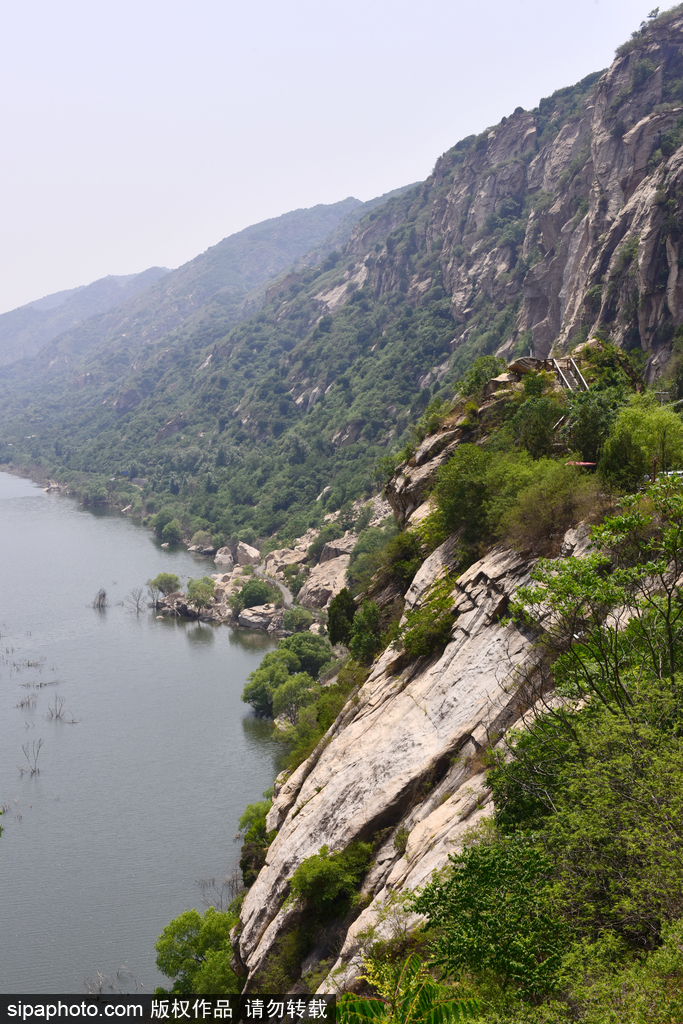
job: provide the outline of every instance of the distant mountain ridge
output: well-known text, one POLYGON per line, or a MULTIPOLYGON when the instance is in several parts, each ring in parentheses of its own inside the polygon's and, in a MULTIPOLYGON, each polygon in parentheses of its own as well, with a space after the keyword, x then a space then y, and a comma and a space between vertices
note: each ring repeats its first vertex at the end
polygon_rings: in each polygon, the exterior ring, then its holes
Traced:
POLYGON ((38 364, 57 372, 68 368, 91 348, 99 346, 110 351, 122 342, 125 348, 151 343, 189 321, 202 335, 221 333, 254 311, 263 302, 265 287, 291 266, 307 266, 337 246, 346 245, 359 218, 389 198, 393 192, 364 203, 352 196, 337 203, 296 210, 251 226, 225 238, 176 270, 153 269, 140 275, 105 278, 88 286, 48 296, 0 316, 0 367, 38 354, 38 364))
POLYGON ((54 293, 33 301, 0 315, 0 365, 8 365, 36 354, 42 347, 60 334, 92 316, 117 306, 169 273, 168 268, 152 267, 138 274, 124 275, 110 275, 83 286, 54 293))

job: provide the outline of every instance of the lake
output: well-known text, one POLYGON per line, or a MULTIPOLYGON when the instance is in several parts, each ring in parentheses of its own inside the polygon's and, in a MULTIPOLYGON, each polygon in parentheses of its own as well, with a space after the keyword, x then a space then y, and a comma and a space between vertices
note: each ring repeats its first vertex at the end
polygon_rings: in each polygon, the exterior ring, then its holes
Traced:
POLYGON ((270 723, 254 719, 239 697, 247 677, 274 644, 266 634, 173 619, 158 620, 150 609, 138 614, 125 602, 132 590, 163 571, 176 573, 183 581, 215 571, 212 561, 179 549, 163 549, 151 535, 119 513, 92 513, 60 494, 47 494, 30 482, 0 472, 0 804, 3 810, 0 844, 0 990, 4 993, 80 993, 101 974, 123 991, 169 983, 156 969, 154 943, 164 926, 187 907, 206 908, 200 881, 215 879, 218 887, 239 860, 238 819, 247 803, 258 800, 275 776, 277 750, 270 723), (91 605, 100 587, 106 589, 109 606, 101 612, 91 605), (30 774, 24 747, 31 758, 38 747, 37 774, 30 774))

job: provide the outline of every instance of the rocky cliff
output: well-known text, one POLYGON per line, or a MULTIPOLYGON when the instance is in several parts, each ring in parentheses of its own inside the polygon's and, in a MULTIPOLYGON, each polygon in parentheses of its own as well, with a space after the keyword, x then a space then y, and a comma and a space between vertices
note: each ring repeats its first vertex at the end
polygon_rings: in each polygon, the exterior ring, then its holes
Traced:
MULTIPOLYGON (((258 974, 301 920, 301 907, 288 901, 289 879, 300 864, 326 844, 333 853, 358 840, 375 842, 375 855, 361 891, 362 912, 336 924, 308 953, 302 967, 302 977, 323 967, 322 991, 350 988, 357 974, 363 937, 392 938, 400 914, 395 914, 396 897, 424 883, 457 849, 464 833, 491 812, 483 762, 484 749, 502 736, 528 709, 529 693, 519 685, 519 670, 532 656, 531 639, 505 618, 511 595, 528 579, 534 560, 498 545, 463 573, 454 585, 451 603, 456 616, 449 641, 441 654, 406 662, 390 647, 377 660, 363 686, 350 699, 316 750, 294 773, 278 778, 267 828, 277 831, 264 865, 243 903, 240 932, 234 936, 237 969, 248 972, 247 986, 258 984, 258 974)), ((418 608, 431 584, 457 563, 459 537, 454 534, 425 560, 405 595, 405 609, 418 608)), ((562 555, 580 554, 587 546, 587 531, 579 529, 566 535, 562 555)), ((417 506, 420 497, 407 497, 408 505, 417 506)), ((403 915, 401 929, 415 923, 403 915)), ((442 457, 437 445, 434 462, 442 457)), ((428 459, 424 469, 434 471, 428 459)))
MULTIPOLYGON (((457 144, 437 161, 433 174, 412 192, 409 209, 390 206, 359 225, 346 253, 353 261, 335 289, 317 295, 321 312, 331 313, 349 299, 354 288, 371 286, 375 296, 398 291, 416 306, 438 289, 450 296, 454 327, 451 351, 456 351, 455 363, 495 349, 506 355, 532 352, 540 358, 572 346, 599 329, 624 348, 646 351, 648 379, 655 379, 670 355, 673 335, 683 320, 683 296, 680 277, 683 149, 683 11, 678 8, 644 25, 604 74, 590 76, 574 87, 560 90, 531 112, 519 108, 491 129, 457 144)), ((419 379, 421 389, 443 379, 450 365, 448 358, 419 379)))

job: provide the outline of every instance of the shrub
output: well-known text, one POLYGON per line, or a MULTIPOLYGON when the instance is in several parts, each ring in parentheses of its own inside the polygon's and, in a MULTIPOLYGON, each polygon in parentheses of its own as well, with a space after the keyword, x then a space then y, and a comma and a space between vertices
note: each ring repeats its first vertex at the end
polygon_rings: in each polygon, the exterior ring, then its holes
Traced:
POLYGON ((378 606, 375 602, 366 600, 356 613, 353 621, 349 643, 349 648, 354 658, 365 664, 369 663, 383 647, 380 628, 380 611, 378 606))
POLYGON ((212 545, 212 538, 210 533, 206 530, 199 530, 192 536, 191 543, 192 546, 199 546, 205 548, 212 545))
POLYGON ((430 655, 445 646, 449 640, 454 619, 453 604, 453 593, 454 581, 449 577, 435 581, 419 606, 406 612, 406 622, 399 635, 408 654, 412 657, 430 655))
POLYGON ((180 590, 180 580, 177 575, 169 573, 160 573, 154 579, 148 580, 147 585, 151 588, 158 590, 165 596, 180 590))
POLYGON ((182 540, 183 534, 182 528, 179 520, 174 518, 165 524, 161 532, 161 538, 163 542, 173 544, 178 543, 182 540))
POLYGON ((594 476, 583 473, 580 469, 550 460, 540 460, 534 467, 534 480, 517 494, 514 505, 502 517, 496 533, 518 550, 532 550, 538 553, 556 554, 565 533, 570 527, 586 517, 600 505, 600 481, 594 476))
POLYGON ((484 388, 490 379, 498 375, 506 366, 505 360, 494 356, 481 356, 475 360, 471 367, 463 376, 457 386, 458 394, 462 397, 471 397, 477 399, 481 398, 484 388))
POLYGON ((331 602, 328 611, 328 631, 331 644, 348 644, 350 637, 353 620, 356 612, 356 605, 350 591, 345 586, 331 602))
POLYGON ((155 945, 157 953, 157 966, 164 975, 175 980, 172 991, 180 993, 221 994, 238 993, 241 987, 230 967, 232 952, 229 936, 231 930, 239 919, 231 912, 219 912, 211 906, 202 917, 197 910, 186 910, 165 927, 155 945))
POLYGON ((291 896, 295 899, 307 902, 315 918, 323 921, 335 916, 342 917, 347 912, 358 886, 370 863, 372 852, 371 844, 353 842, 345 850, 330 854, 327 846, 321 847, 319 853, 305 859, 297 869, 290 880, 291 896))
POLYGON ((284 615, 284 626, 285 630, 293 632, 303 632, 309 629, 314 620, 313 615, 308 611, 302 608, 294 608, 286 611, 284 615))
POLYGON ((621 410, 605 443, 598 471, 610 484, 627 491, 637 489, 653 469, 664 471, 680 467, 683 463, 683 425, 679 416, 670 409, 660 407, 651 395, 634 395, 629 405, 621 410))
POLYGON ((290 675, 299 671, 301 667, 301 662, 294 652, 281 648, 279 645, 277 650, 266 654, 258 668, 249 674, 248 681, 243 690, 242 701, 251 704, 257 715, 273 717, 273 695, 276 689, 285 683, 290 675))
POLYGON ((250 578, 239 591, 231 595, 229 602, 231 608, 238 613, 245 608, 249 608, 268 603, 272 603, 278 605, 282 605, 282 597, 278 587, 260 578, 250 578))
POLYGON ((215 581, 206 575, 200 579, 196 580, 192 578, 188 580, 187 591, 186 595, 188 604, 193 604, 200 611, 204 608, 210 606, 213 602, 215 590, 215 581))
POLYGON ((278 650, 291 652, 299 659, 301 670, 310 674, 313 678, 317 678, 321 668, 332 660, 332 650, 327 640, 320 636, 308 632, 297 634, 279 641, 278 650))
POLYGON ((319 692, 311 676, 304 672, 301 672, 291 676, 273 692, 273 713, 276 718, 285 717, 293 727, 297 725, 301 709, 314 703, 319 692))

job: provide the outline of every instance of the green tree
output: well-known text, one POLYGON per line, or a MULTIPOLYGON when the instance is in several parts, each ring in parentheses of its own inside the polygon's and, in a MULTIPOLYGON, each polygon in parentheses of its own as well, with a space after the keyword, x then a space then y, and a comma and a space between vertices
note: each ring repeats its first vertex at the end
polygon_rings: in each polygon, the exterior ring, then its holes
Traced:
POLYGON ((526 838, 511 837, 478 843, 465 848, 461 854, 449 856, 449 869, 444 877, 437 877, 409 902, 409 908, 428 917, 427 929, 438 929, 439 934, 431 946, 433 962, 449 975, 458 977, 463 970, 482 978, 493 976, 504 991, 511 984, 524 999, 535 1001, 555 988, 562 956, 568 946, 568 929, 552 906, 550 884, 553 862, 545 852, 526 838))
POLYGON ((295 653, 278 646, 278 650, 267 653, 258 668, 249 674, 248 681, 243 690, 242 699, 245 703, 250 703, 257 715, 273 717, 273 696, 276 690, 286 682, 291 673, 297 673, 301 667, 301 662, 295 653))
POLYGON ((160 573, 153 579, 147 581, 148 587, 153 588, 159 591, 165 596, 180 590, 180 580, 177 575, 170 573, 160 573))
POLYGON ((299 713, 301 709, 314 703, 319 692, 312 677, 303 671, 287 678, 273 693, 273 714, 275 718, 285 717, 292 726, 296 726, 299 718, 299 713))
POLYGON ((599 465, 599 472, 611 484, 625 491, 634 491, 653 470, 665 472, 683 466, 683 424, 679 415, 669 408, 659 406, 652 395, 634 395, 629 405, 621 410, 605 443, 599 465))
POLYGON ((301 608, 293 608, 285 611, 283 623, 285 630, 293 632, 302 632, 307 631, 314 621, 313 615, 305 609, 301 608))
POLYGON ((323 666, 332 660, 332 651, 329 643, 324 637, 308 632, 295 634, 279 641, 278 650, 292 652, 299 660, 301 670, 316 678, 323 666))
POLYGON ((178 543, 182 540, 183 534, 181 525, 178 519, 174 518, 164 525, 161 534, 161 538, 163 542, 173 544, 178 543))
POLYGON ((215 582, 208 575, 196 580, 191 578, 188 581, 186 596, 188 604, 194 605, 199 612, 213 603, 215 591, 215 582))
POLYGON ((349 649, 354 658, 360 662, 367 664, 382 650, 383 644, 381 636, 380 619, 380 609, 376 603, 367 599, 356 613, 353 621, 349 643, 349 649))
POLYGON ((356 610, 355 601, 348 588, 344 587, 331 602, 328 611, 328 630, 330 641, 333 645, 341 643, 348 644, 350 637, 352 625, 356 610))
POLYGON ((479 1016, 479 1007, 477 1001, 454 999, 452 991, 449 987, 436 983, 418 956, 414 953, 396 970, 390 962, 365 960, 362 978, 379 992, 379 998, 361 998, 349 993, 342 995, 337 1004, 337 1018, 340 1024, 365 1024, 385 1022, 393 1024, 440 1024, 444 1022, 453 1022, 479 1016))
POLYGON ((238 921, 235 914, 228 912, 219 912, 210 906, 202 917, 196 909, 184 911, 164 928, 155 945, 157 953, 157 966, 162 973, 173 980, 173 991, 181 993, 221 994, 238 993, 241 987, 230 967, 232 953, 229 937, 230 931, 238 921))
POLYGON ((322 921, 334 916, 344 916, 370 863, 372 852, 372 845, 355 841, 342 851, 330 854, 328 846, 321 847, 319 853, 306 858, 299 866, 290 880, 291 897, 298 900, 307 901, 315 917, 322 921))

